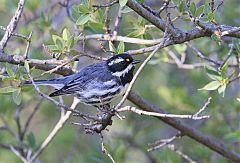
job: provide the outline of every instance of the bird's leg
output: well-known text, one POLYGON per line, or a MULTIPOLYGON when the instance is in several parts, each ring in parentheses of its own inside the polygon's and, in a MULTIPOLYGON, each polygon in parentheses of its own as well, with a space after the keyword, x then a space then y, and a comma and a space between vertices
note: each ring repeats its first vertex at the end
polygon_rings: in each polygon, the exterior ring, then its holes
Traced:
POLYGON ((104 104, 104 103, 100 97, 99 100, 101 104, 100 106, 99 104, 99 110, 102 112, 108 112, 108 114, 110 110, 111 111, 110 103, 104 104))

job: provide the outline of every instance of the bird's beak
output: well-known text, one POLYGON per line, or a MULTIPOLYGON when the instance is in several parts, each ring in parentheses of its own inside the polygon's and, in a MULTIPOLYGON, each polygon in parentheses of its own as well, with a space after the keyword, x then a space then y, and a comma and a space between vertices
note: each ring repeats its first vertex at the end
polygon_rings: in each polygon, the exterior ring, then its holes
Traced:
POLYGON ((142 62, 139 60, 133 60, 133 62, 131 63, 136 64, 142 62))

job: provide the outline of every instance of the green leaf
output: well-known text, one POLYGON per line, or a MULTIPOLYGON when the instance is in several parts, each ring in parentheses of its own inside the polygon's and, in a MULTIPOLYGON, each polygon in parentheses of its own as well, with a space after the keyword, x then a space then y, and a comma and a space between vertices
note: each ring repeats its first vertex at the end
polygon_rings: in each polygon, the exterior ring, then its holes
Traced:
POLYGON ((6 87, 0 88, 0 94, 8 94, 13 92, 17 90, 18 89, 11 87, 13 86, 10 86, 6 87))
POLYGON ((59 51, 61 51, 61 49, 60 49, 55 45, 47 45, 47 46, 50 50, 54 52, 59 51))
POLYGON ((227 70, 229 66, 228 62, 227 61, 221 68, 221 75, 224 76, 225 75, 227 70))
POLYGON ((67 40, 67 45, 70 50, 74 45, 74 38, 72 37, 67 40))
POLYGON ((126 5, 128 0, 119 0, 119 3, 121 7, 124 7, 126 5))
POLYGON ((15 74, 12 69, 12 68, 9 63, 6 63, 6 70, 8 75, 10 76, 14 76, 15 74))
POLYGON ((20 70, 20 66, 18 65, 16 69, 15 74, 14 76, 16 80, 19 80, 21 77, 20 70))
POLYGON ((109 49, 115 53, 117 54, 118 52, 114 45, 113 46, 112 42, 109 42, 109 49))
POLYGON ((211 11, 211 8, 209 4, 207 2, 204 6, 204 12, 207 16, 211 11))
POLYGON ((218 92, 220 95, 221 93, 224 98, 226 87, 228 85, 224 84, 222 85, 218 88, 218 92))
POLYGON ((214 68, 209 66, 206 67, 206 72, 209 74, 216 75, 220 75, 218 71, 214 68))
POLYGON ((203 5, 199 7, 198 7, 194 15, 196 17, 200 16, 203 12, 204 8, 204 5, 203 5))
POLYGON ((56 42, 56 47, 62 51, 63 47, 63 42, 62 41, 57 39, 56 42))
POLYGON ((52 35, 52 39, 55 45, 57 45, 57 41, 60 40, 58 41, 63 42, 63 40, 60 36, 54 35, 52 35))
POLYGON ((22 98, 21 93, 21 89, 18 89, 12 93, 13 100, 16 105, 20 105, 22 98))
POLYGON ((124 53, 125 47, 124 42, 120 42, 117 48, 118 55, 119 54, 124 53))
POLYGON ((76 22, 76 25, 83 25, 87 23, 90 19, 90 14, 83 14, 85 15, 81 15, 76 22))
POLYGON ((76 37, 74 39, 73 45, 76 45, 78 41, 79 41, 82 34, 81 34, 76 37))
POLYGON ((92 33, 104 33, 105 31, 104 32, 104 27, 105 25, 104 24, 100 22, 101 23, 89 22, 88 24, 88 28, 90 28, 89 31, 90 29, 92 33))
POLYGON ((78 6, 78 11, 83 14, 89 14, 90 12, 90 11, 88 7, 88 6, 81 4, 78 6))
POLYGON ((214 20, 215 16, 215 13, 211 12, 207 15, 207 18, 209 22, 214 20))
POLYGON ((67 28, 64 28, 63 33, 62 31, 62 36, 63 40, 67 41, 71 35, 67 28))
POLYGON ((190 6, 190 10, 193 15, 195 15, 196 9, 196 5, 193 1, 190 6))
POLYGON ((27 136, 27 139, 29 146, 33 149, 37 148, 36 147, 36 140, 34 135, 31 131, 27 136))
POLYGON ((132 9, 126 6, 125 8, 124 6, 124 8, 121 12, 125 14, 133 11, 132 9))
POLYGON ((24 63, 24 66, 27 72, 29 73, 30 71, 29 64, 26 60, 24 63))
POLYGON ((206 67, 206 70, 207 74, 211 79, 220 81, 221 79, 222 81, 222 78, 220 74, 217 70, 212 67, 208 67, 210 66, 206 67))
POLYGON ((198 90, 214 90, 218 89, 221 84, 219 81, 213 81, 209 83, 202 88, 198 90))
POLYGON ((213 80, 221 81, 222 79, 223 78, 219 75, 217 75, 207 74, 209 78, 211 78, 213 80))
POLYGON ((182 15, 185 10, 185 4, 182 0, 179 5, 179 11, 182 15))
POLYGON ((6 76, 0 75, 0 77, 2 80, 3 81, 11 81, 15 79, 15 76, 6 76))

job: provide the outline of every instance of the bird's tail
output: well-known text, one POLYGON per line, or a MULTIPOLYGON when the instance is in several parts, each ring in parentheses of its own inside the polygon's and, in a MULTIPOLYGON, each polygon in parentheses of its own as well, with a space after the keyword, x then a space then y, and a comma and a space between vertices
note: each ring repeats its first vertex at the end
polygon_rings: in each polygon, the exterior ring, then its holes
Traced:
MULTIPOLYGON (((34 83, 37 85, 44 85, 51 86, 57 89, 59 89, 63 87, 66 83, 67 81, 66 82, 65 78, 56 78, 58 79, 43 80, 34 80, 34 83)), ((31 85, 33 84, 32 81, 26 81, 22 84, 27 85, 31 85)))

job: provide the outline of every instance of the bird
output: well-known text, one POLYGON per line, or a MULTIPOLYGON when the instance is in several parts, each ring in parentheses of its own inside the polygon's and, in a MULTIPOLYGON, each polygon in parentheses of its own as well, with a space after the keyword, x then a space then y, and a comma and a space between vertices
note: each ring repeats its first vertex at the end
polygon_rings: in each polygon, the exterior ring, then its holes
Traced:
MULTIPOLYGON (((46 80, 34 80, 34 84, 38 85, 45 85, 50 86, 55 88, 57 90, 48 95, 51 97, 68 95, 72 95, 76 97, 83 103, 87 105, 91 105, 97 107, 110 106, 111 101, 117 97, 124 94, 129 84, 133 78, 134 73, 135 65, 141 61, 139 60, 134 60, 131 55, 125 53, 117 54, 106 60, 89 65, 81 69, 77 72, 71 75, 52 79, 46 80)), ((28 84, 33 84, 31 81, 25 81, 24 85, 25 84, 30 85, 28 84)))

